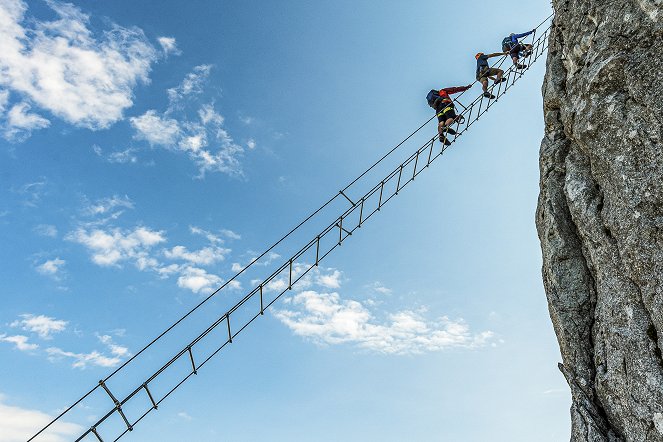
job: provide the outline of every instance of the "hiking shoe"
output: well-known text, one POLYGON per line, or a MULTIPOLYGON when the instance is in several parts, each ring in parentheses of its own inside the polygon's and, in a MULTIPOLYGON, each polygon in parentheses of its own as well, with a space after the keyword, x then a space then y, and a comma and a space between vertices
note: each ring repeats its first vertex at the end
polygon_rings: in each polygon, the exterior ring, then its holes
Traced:
POLYGON ((452 144, 447 138, 440 135, 439 140, 446 146, 450 146, 452 144))
POLYGON ((455 135, 458 133, 455 130, 449 127, 445 129, 445 132, 451 135, 455 135))
POLYGON ((503 78, 505 77, 502 78, 498 80, 496 79, 494 83, 497 84, 507 81, 507 78, 503 78))
POLYGON ((492 99, 496 98, 496 97, 488 92, 486 92, 482 95, 487 98, 492 99))
POLYGON ((527 65, 525 64, 518 64, 516 65, 517 69, 523 69, 527 68, 527 65))

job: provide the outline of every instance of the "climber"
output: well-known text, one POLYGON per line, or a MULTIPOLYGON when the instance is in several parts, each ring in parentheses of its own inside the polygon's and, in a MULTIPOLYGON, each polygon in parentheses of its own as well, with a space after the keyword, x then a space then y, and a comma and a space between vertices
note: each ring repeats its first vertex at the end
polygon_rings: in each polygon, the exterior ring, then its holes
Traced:
POLYGON ((530 44, 526 44, 520 43, 518 39, 525 37, 535 32, 535 30, 520 34, 511 33, 509 37, 504 38, 502 42, 502 50, 509 53, 517 69, 524 69, 528 65, 519 63, 520 53, 522 52, 525 57, 531 55, 533 46, 530 44))
POLYGON ((494 79, 494 85, 507 80, 503 78, 504 71, 496 68, 491 68, 488 62, 488 59, 507 54, 505 53, 493 53, 487 55, 481 52, 478 52, 475 57, 477 61, 476 78, 483 86, 484 97, 491 99, 495 99, 495 96, 488 92, 488 79, 494 79))
POLYGON ((445 88, 440 90, 432 90, 428 93, 427 98, 429 106, 435 110, 439 122, 438 126, 439 140, 447 146, 452 143, 447 138, 447 134, 455 135, 456 131, 449 126, 463 117, 456 115, 454 102, 450 97, 450 95, 466 91, 472 87, 471 83, 470 85, 466 86, 445 88))

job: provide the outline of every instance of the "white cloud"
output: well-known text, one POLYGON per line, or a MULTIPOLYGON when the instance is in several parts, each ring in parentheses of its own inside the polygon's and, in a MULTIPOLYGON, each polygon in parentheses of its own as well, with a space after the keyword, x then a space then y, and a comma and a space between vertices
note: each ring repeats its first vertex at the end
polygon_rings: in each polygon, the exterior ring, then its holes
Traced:
POLYGON ((340 279, 342 275, 338 270, 334 270, 329 274, 319 274, 317 277, 316 283, 326 288, 335 289, 340 288, 340 279))
POLYGON ((176 55, 180 55, 181 53, 177 46, 176 39, 172 37, 160 37, 157 39, 162 49, 165 56, 172 55, 170 54, 176 55))
POLYGON ((6 109, 7 105, 9 101, 9 91, 5 90, 0 90, 0 114, 4 113, 6 109))
POLYGON ((455 347, 476 348, 487 344, 494 334, 488 331, 473 335, 463 320, 453 320, 443 317, 435 321, 426 321, 418 312, 404 311, 389 315, 385 321, 380 322, 374 316, 362 303, 351 300, 344 300, 336 293, 321 293, 311 290, 302 292, 287 300, 292 309, 275 311, 275 316, 285 324, 296 334, 307 338, 319 344, 334 344, 349 343, 368 350, 386 354, 415 354, 442 350, 455 347))
POLYGON ((370 289, 377 293, 384 295, 389 295, 393 292, 390 288, 386 287, 381 283, 377 281, 367 287, 371 288, 370 289))
POLYGON ((130 148, 120 151, 116 151, 112 152, 107 155, 104 155, 103 150, 99 145, 93 145, 93 150, 97 155, 101 157, 109 163, 118 164, 137 163, 138 159, 136 155, 135 156, 136 149, 130 148))
POLYGON ((54 238, 58 236, 58 231, 56 227, 52 225, 41 224, 41 225, 36 226, 34 229, 35 233, 36 233, 41 236, 54 238))
POLYGON ((37 271, 43 275, 51 276, 56 277, 66 263, 66 261, 61 259, 58 257, 52 260, 48 260, 41 264, 36 267, 37 271))
POLYGON ((223 124, 225 120, 224 117, 217 113, 213 106, 210 104, 205 104, 199 109, 198 113, 201 121, 204 125, 213 124, 219 126, 223 124))
POLYGON ((227 229, 221 229, 220 232, 229 239, 234 240, 239 240, 241 239, 241 235, 231 230, 227 229))
POLYGON ((224 282, 221 278, 215 275, 207 273, 204 269, 191 267, 187 267, 181 270, 183 271, 177 281, 178 286, 182 288, 188 289, 195 293, 210 293, 219 287, 224 282))
POLYGON ((112 337, 109 335, 102 335, 98 337, 100 341, 107 346, 112 355, 121 358, 126 358, 132 355, 131 354, 128 348, 114 343, 112 337))
POLYGON ((113 163, 123 164, 128 163, 137 163, 137 158, 134 154, 135 150, 130 148, 123 151, 117 151, 113 152, 108 155, 108 162, 113 163))
POLYGON ((205 230, 195 226, 190 226, 190 231, 192 234, 205 236, 210 243, 217 244, 223 243, 223 239, 218 235, 205 230))
POLYGON ((24 330, 37 334, 41 339, 51 339, 51 334, 59 333, 65 330, 69 322, 62 320, 58 320, 54 318, 43 315, 24 314, 20 315, 22 319, 11 322, 10 326, 15 327, 19 327, 24 330))
POLYGON ((255 149, 256 145, 256 143, 254 139, 249 139, 247 142, 247 147, 252 150, 253 149, 255 149))
POLYGON ((112 228, 108 230, 95 229, 90 231, 80 228, 67 236, 67 239, 83 245, 91 252, 93 262, 101 266, 112 266, 126 260, 133 260, 138 268, 142 270, 155 264, 154 260, 150 258, 148 252, 154 246, 166 240, 162 232, 151 230, 145 227, 137 227, 132 230, 122 230, 118 228, 112 228))
MULTIPOLYGON (((7 119, 4 131, 4 135, 7 140, 14 141, 23 141, 31 135, 32 131, 45 128, 50 125, 50 121, 34 113, 29 112, 30 108, 29 104, 23 102, 13 106, 7 115, 7 119)), ((1 65, 1 57, 0 59, 0 67, 1 65)))
POLYGON ((203 265, 209 265, 215 263, 215 262, 224 260, 226 255, 232 250, 218 247, 206 247, 196 251, 189 251, 185 246, 176 246, 171 249, 164 251, 164 255, 168 258, 174 260, 183 260, 194 264, 203 265))
POLYGON ((200 95, 203 91, 203 85, 207 79, 211 71, 212 65, 200 65, 195 67, 191 73, 187 74, 181 84, 174 88, 168 89, 167 93, 171 103, 171 106, 175 106, 181 100, 192 95, 200 95))
POLYGON ((15 348, 21 351, 30 351, 38 349, 38 345, 29 343, 29 338, 23 335, 19 335, 9 336, 5 334, 0 334, 0 341, 5 342, 11 343, 15 345, 15 348))
MULTIPOLYGON (((5 0, 0 5, 0 41, 4 42, 0 61, 0 84, 28 99, 33 103, 72 124, 92 129, 106 128, 123 117, 123 111, 134 104, 132 90, 139 82, 147 83, 151 65, 156 59, 156 53, 139 28, 128 29, 114 24, 98 38, 88 27, 89 17, 73 5, 53 0, 46 2, 58 17, 52 21, 42 21, 26 16, 27 4, 21 0, 5 0)), ((43 127, 46 123, 41 119, 32 122, 43 127)))
MULTIPOLYGON (((30 438, 37 431, 49 423, 54 417, 50 415, 36 410, 27 409, 15 406, 6 405, 4 398, 0 396, 0 433, 0 442, 23 442, 30 438)), ((77 435, 84 431, 83 427, 76 424, 61 421, 55 423, 38 438, 39 441, 48 442, 64 442, 72 440, 77 435)))
POLYGON ((120 197, 116 195, 111 197, 100 199, 84 208, 84 212, 88 215, 92 216, 105 215, 117 208, 133 209, 134 207, 133 203, 128 196, 120 197))
POLYGON ((136 138, 147 141, 151 145, 157 145, 169 147, 175 145, 180 136, 181 130, 178 121, 171 118, 163 117, 159 116, 155 110, 150 110, 141 116, 137 117, 133 117, 129 119, 131 124, 136 131, 136 138))
POLYGON ((115 367, 121 363, 122 359, 118 356, 108 357, 95 350, 89 353, 77 353, 63 350, 56 347, 50 347, 46 349, 50 361, 54 362, 64 358, 68 358, 73 360, 72 367, 76 368, 85 369, 90 365, 109 368, 110 367, 115 367))
POLYGON ((194 419, 191 416, 185 412, 180 412, 176 415, 182 419, 186 421, 190 421, 194 419))
POLYGON ((207 172, 219 172, 234 176, 242 176, 240 158, 245 149, 236 143, 223 126, 225 119, 210 103, 199 105, 198 96, 203 93, 205 84, 211 70, 211 65, 200 65, 187 75, 179 86, 167 90, 169 101, 166 111, 161 113, 153 109, 140 116, 130 118, 130 122, 135 131, 135 138, 147 141, 151 146, 159 146, 186 154, 197 166, 200 172, 198 177, 202 178, 207 172), (189 114, 191 102, 197 109, 195 117, 189 114))

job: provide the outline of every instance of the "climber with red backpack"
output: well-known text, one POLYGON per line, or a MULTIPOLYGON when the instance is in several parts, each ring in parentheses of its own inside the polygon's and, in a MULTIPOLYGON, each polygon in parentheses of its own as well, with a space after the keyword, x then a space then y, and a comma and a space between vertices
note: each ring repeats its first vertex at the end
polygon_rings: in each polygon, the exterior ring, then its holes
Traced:
POLYGON ((439 90, 431 90, 427 96, 427 101, 430 107, 434 109, 439 122, 438 126, 439 140, 448 146, 452 143, 447 138, 447 134, 454 135, 457 133, 450 126, 463 117, 455 114, 455 105, 450 95, 463 92, 471 88, 471 84, 467 86, 446 88, 439 90))
POLYGON ((518 38, 523 38, 535 32, 534 30, 520 34, 511 33, 509 37, 504 38, 502 42, 502 49, 505 53, 509 53, 517 69, 523 69, 528 66, 525 64, 520 64, 519 61, 521 53, 522 53, 524 57, 531 55, 533 46, 530 44, 524 44, 519 42, 518 38))

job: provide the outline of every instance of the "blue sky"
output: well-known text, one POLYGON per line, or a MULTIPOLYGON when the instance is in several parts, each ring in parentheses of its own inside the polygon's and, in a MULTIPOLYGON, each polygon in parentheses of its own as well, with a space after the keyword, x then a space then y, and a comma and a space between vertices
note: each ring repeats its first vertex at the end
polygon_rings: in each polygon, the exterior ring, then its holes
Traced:
MULTIPOLYGON (((0 55, 0 247, 3 306, 0 317, 0 442, 21 441, 119 365, 432 115, 424 99, 429 89, 469 84, 474 78, 474 53, 497 51, 505 34, 528 31, 550 13, 547 1, 520 5, 516 14, 493 2, 481 0, 464 9, 433 2, 302 1, 80 2, 1 0, 0 32, 7 45, 0 55)), ((368 440, 557 441, 569 438, 569 395, 556 366, 559 356, 540 276, 540 251, 534 225, 538 180, 538 146, 543 133, 541 86, 544 69, 542 60, 467 135, 327 260, 322 266, 144 421, 125 440, 156 441, 364 441, 368 440)), ((149 368, 164 362, 329 222, 343 204, 332 207, 217 297, 137 363, 113 388, 126 392, 139 384, 149 368)), ((111 405, 95 396, 43 440, 63 441, 90 425, 111 405)), ((398 151, 376 178, 413 152, 428 132, 398 151)))

